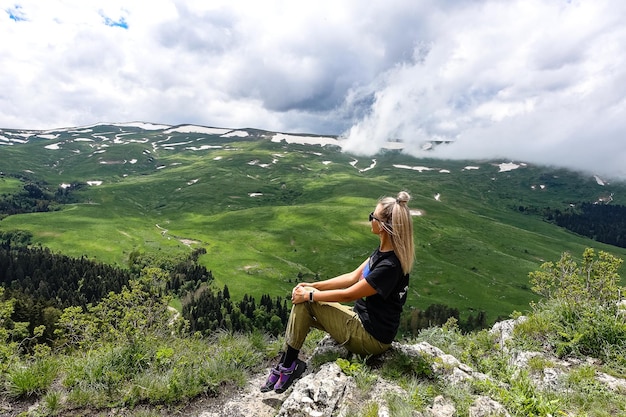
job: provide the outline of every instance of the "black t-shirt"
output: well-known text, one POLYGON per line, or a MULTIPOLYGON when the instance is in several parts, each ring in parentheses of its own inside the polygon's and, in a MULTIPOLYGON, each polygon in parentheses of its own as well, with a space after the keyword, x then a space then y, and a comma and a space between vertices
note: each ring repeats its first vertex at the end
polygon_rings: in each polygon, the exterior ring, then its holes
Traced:
POLYGON ((384 252, 377 249, 372 253, 360 279, 364 279, 375 289, 377 293, 364 299, 357 300, 354 306, 354 310, 359 316, 366 330, 379 341, 383 343, 392 343, 398 331, 402 309, 407 297, 409 278, 408 274, 403 274, 401 264, 394 251, 384 252))

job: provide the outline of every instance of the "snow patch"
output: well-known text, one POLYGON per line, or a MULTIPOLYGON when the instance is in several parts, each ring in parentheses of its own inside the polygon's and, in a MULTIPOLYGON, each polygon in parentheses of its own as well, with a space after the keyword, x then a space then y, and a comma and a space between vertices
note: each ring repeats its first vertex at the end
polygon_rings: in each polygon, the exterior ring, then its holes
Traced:
POLYGON ((598 185, 605 186, 606 184, 601 178, 596 175, 594 175, 594 177, 598 185))
POLYGON ((164 131, 164 133, 171 133, 175 132, 182 133, 198 133, 214 135, 222 135, 227 133, 231 131, 231 129, 217 128, 208 127, 192 125, 183 125, 164 131))
POLYGON ((104 182, 100 181, 87 181, 87 184, 91 186, 98 186, 102 184, 104 182))
POLYGON ((57 150, 61 149, 59 145, 60 144, 49 144, 51 145, 47 145, 43 148, 53 150, 57 150))
POLYGON ((131 143, 148 143, 149 141, 149 139, 147 138, 143 138, 141 139, 127 139, 127 142, 120 142, 124 144, 131 143))
POLYGON ((395 164, 393 166, 396 168, 413 170, 421 172, 426 171, 430 171, 433 169, 432 168, 421 166, 411 166, 395 164))
POLYGON ((198 151, 210 149, 219 149, 224 148, 220 145, 203 145, 199 147, 186 147, 185 149, 187 150, 198 151))
POLYGON ((518 164, 510 162, 511 163, 501 163, 496 165, 499 167, 499 172, 506 172, 514 170, 520 168, 521 166, 525 166, 525 164, 518 164))
POLYGON ((305 136, 297 135, 293 135, 278 133, 272 137, 271 141, 278 143, 284 140, 285 141, 290 144, 294 143, 298 144, 311 145, 321 145, 319 146, 331 145, 340 146, 338 140, 334 138, 328 137, 305 136))
POLYGON ((146 130, 157 130, 166 129, 172 127, 169 125, 164 125, 148 123, 140 122, 131 122, 127 123, 113 123, 112 125, 116 126, 125 127, 137 127, 146 130))
MULTIPOLYGON (((372 159, 372 162, 369 167, 361 169, 359 169, 357 168, 359 172, 365 172, 370 170, 374 168, 376 165, 377 164, 376 159, 372 159)), ((356 159, 349 163, 355 168, 356 168, 356 164, 359 162, 356 159)))
POLYGON ((263 164, 258 160, 253 160, 249 162, 248 161, 248 165, 254 166, 258 166, 263 168, 267 168, 271 165, 269 164, 263 164))
POLYGON ((593 204, 608 204, 612 202, 614 193, 612 193, 608 196, 603 196, 599 197, 597 201, 593 204))
POLYGON ((263 196, 263 194, 261 193, 249 193, 249 195, 248 193, 249 197, 256 197, 263 196))
POLYGON ((250 134, 246 131, 236 130, 238 131, 232 131, 228 133, 222 135, 220 136, 226 138, 231 137, 248 137, 249 135, 250 134))
POLYGON ((18 139, 14 138, 9 140, 9 142, 15 143, 19 143, 24 144, 28 143, 28 140, 26 139, 18 139))
POLYGON ((477 170, 481 168, 477 166, 476 166, 467 166, 462 169, 464 170, 477 170))
POLYGON ((358 170, 360 171, 358 172, 363 172, 368 171, 372 169, 376 166, 377 162, 376 159, 372 159, 372 162, 370 166, 366 168, 358 170))
POLYGON ((184 145, 188 145, 188 144, 192 143, 191 139, 190 141, 174 143, 167 144, 167 146, 172 148, 178 146, 184 145))

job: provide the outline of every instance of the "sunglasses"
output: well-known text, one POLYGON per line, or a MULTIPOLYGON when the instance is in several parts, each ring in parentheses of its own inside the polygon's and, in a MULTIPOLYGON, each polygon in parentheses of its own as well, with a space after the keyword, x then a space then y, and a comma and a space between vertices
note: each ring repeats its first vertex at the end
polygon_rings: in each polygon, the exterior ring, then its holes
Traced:
POLYGON ((374 212, 371 212, 369 215, 369 222, 371 222, 373 220, 377 220, 377 221, 382 223, 381 220, 374 216, 374 212))

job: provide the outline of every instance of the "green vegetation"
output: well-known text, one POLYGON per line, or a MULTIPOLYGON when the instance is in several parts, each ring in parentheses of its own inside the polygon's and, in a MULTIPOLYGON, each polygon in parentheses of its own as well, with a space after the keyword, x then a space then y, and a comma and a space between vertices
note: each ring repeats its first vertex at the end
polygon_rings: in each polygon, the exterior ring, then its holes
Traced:
POLYGON ((289 313, 286 298, 262 295, 259 301, 246 294, 242 300, 232 301, 228 287, 218 290, 211 285, 213 280, 211 272, 197 263, 198 257, 204 252, 201 248, 194 251, 186 259, 156 258, 133 253, 129 269, 122 269, 83 258, 75 259, 64 255, 54 254, 47 249, 27 246, 31 236, 20 232, 0 232, 0 284, 7 287, 6 298, 12 300, 12 315, 29 324, 26 329, 34 335, 22 344, 25 350, 38 343, 54 344, 57 340, 55 334, 64 309, 77 313, 88 310, 105 297, 112 298, 128 285, 134 285, 134 279, 141 276, 149 277, 154 291, 168 296, 168 303, 187 320, 191 331, 210 334, 218 330, 233 332, 265 331, 275 336, 283 332, 289 313), (42 328, 41 334, 34 334, 35 328, 42 328))
POLYGON ((0 177, 0 194, 5 195, 13 194, 20 191, 22 184, 20 180, 15 178, 7 177, 2 174, 0 177))
MULTIPOLYGON (((140 404, 179 407, 186 401, 202 395, 216 395, 223 386, 243 386, 251 370, 256 368, 271 355, 276 355, 277 348, 273 347, 280 339, 271 339, 257 332, 243 334, 215 332, 206 337, 190 333, 187 322, 168 308, 169 298, 159 292, 163 285, 155 282, 155 271, 147 269, 140 279, 131 281, 120 293, 112 293, 85 311, 78 307, 67 307, 60 318, 56 332, 58 338, 52 347, 41 343, 25 351, 23 341, 17 342, 19 323, 11 322, 12 300, 0 301, 1 372, 0 381, 4 396, 14 402, 43 398, 42 406, 31 415, 47 415, 77 408, 107 409, 121 407, 133 408, 140 404)), ((4 290, 0 286, 0 300, 4 290)))
POLYGON ((543 214, 546 219, 575 233, 612 245, 622 247, 626 247, 626 235, 624 232, 626 229, 626 206, 620 205, 599 204, 586 202, 576 205, 572 204, 572 206, 563 211, 556 209, 544 209, 543 214))
POLYGON ((613 370, 621 374, 626 374, 626 323, 622 314, 618 309, 618 303, 623 290, 618 285, 620 278, 617 271, 623 261, 605 252, 596 253, 591 249, 587 249, 583 255, 583 260, 580 265, 573 261, 570 254, 565 253, 557 263, 545 263, 540 271, 536 271, 530 274, 533 289, 546 297, 545 304, 532 320, 521 327, 531 333, 535 331, 540 335, 535 339, 539 343, 548 343, 559 356, 573 355, 598 357, 613 370), (551 337, 546 339, 544 323, 549 323, 551 337))
MULTIPOLYGON (((590 249, 583 253, 583 262, 576 264, 566 252, 555 264, 549 262, 529 275, 534 289, 548 295, 541 303, 534 304, 532 313, 516 327, 515 336, 507 342, 505 351, 496 341, 497 334, 485 330, 464 334, 453 319, 444 325, 424 330, 406 343, 426 341, 489 377, 454 385, 444 384, 432 368, 440 365, 425 357, 410 357, 396 350, 385 361, 324 357, 312 361, 314 367, 334 359, 346 374, 354 379, 364 398, 352 411, 353 416, 373 415, 377 406, 367 401, 367 393, 379 377, 397 383, 410 394, 406 398, 391 394, 387 400, 393 415, 410 415, 415 410, 424 411, 439 394, 453 401, 460 416, 467 416, 473 395, 488 395, 502 404, 515 416, 582 415, 597 417, 626 413, 626 397, 599 382, 596 377, 600 371, 622 378, 626 377, 626 317, 619 315, 614 290, 620 290, 615 272, 622 260, 590 249), (512 365, 512 358, 522 350, 545 351, 546 347, 557 357, 578 358, 580 365, 568 369, 562 390, 540 389, 531 381, 547 367, 560 367, 545 357, 535 358, 524 370, 512 365), (586 361, 588 357, 597 358, 599 366, 586 361), (592 291, 580 291, 587 285, 592 291)), ((189 332, 188 323, 168 307, 169 297, 160 293, 167 276, 147 267, 139 279, 130 281, 119 293, 112 293, 85 311, 75 306, 63 310, 56 333, 59 340, 52 346, 38 344, 25 351, 23 341, 30 339, 23 326, 11 320, 12 300, 4 300, 0 286, 0 353, 0 381, 5 399, 17 405, 39 399, 38 405, 22 416, 63 415, 77 409, 99 411, 123 408, 139 415, 153 410, 158 415, 183 410, 187 402, 200 396, 213 396, 245 384, 251 373, 264 367, 268 360, 275 357, 283 339, 266 336, 263 332, 236 333, 219 331, 203 336, 189 332)), ((315 331, 303 347, 304 354, 311 353, 323 332, 315 331)))
MULTIPOLYGON (((580 236, 543 220, 544 209, 566 211, 571 203, 605 201, 608 195, 614 205, 626 203, 626 185, 618 182, 599 185, 591 176, 545 167, 527 165, 502 173, 494 162, 422 160, 395 152, 383 152, 372 160, 348 155, 329 148, 269 142, 266 132, 253 131, 245 138, 192 133, 169 133, 114 126, 95 126, 91 132, 59 131, 57 151, 43 148, 52 141, 33 138, 28 143, 3 148, 0 181, 0 275, 0 389, 4 398, 19 402, 38 401, 38 408, 28 415, 59 415, 76 407, 103 410, 120 407, 142 411, 141 406, 180 409, 188 399, 219 394, 226 386, 243 384, 249 373, 276 355, 288 308, 285 300, 296 281, 328 278, 356 267, 374 248, 376 237, 370 234, 367 216, 378 197, 406 189, 413 197, 417 258, 401 334, 407 341, 426 340, 501 383, 481 382, 465 388, 443 386, 428 374, 429 363, 397 357, 381 368, 362 362, 340 362, 340 366, 366 391, 374 375, 400 381, 411 397, 388 399, 395 415, 410 415, 413 409, 422 410, 439 394, 453 398, 461 415, 467 415, 470 394, 489 393, 518 416, 558 414, 565 410, 576 415, 603 416, 625 411, 624 398, 598 384, 592 368, 581 367, 568 375, 567 393, 539 392, 529 382, 546 363, 536 358, 527 373, 518 373, 487 331, 470 332, 517 311, 529 312, 510 349, 551 350, 556 356, 592 356, 602 361, 601 372, 624 377, 625 317, 614 307, 626 250, 580 236), (419 165, 429 170, 405 169, 419 165), (164 144, 187 143, 187 147, 164 144)), ((379 410, 371 403, 354 415, 375 415, 379 410)))
POLYGON ((561 252, 581 253, 586 246, 625 257, 626 250, 591 241, 544 221, 541 215, 519 207, 547 207, 564 210, 572 202, 594 202, 611 195, 612 204, 626 204, 626 185, 616 182, 599 185, 592 176, 546 167, 526 165, 504 173, 492 161, 449 161, 418 159, 391 150, 375 156, 374 160, 338 152, 337 148, 270 142, 271 133, 248 129, 249 136, 228 138, 210 134, 146 131, 139 128, 102 125, 85 131, 59 130, 57 140, 31 138, 28 143, 3 148, 1 167, 7 195, 14 195, 29 184, 40 184, 52 196, 63 190, 70 194, 54 203, 55 211, 9 215, 0 222, 0 231, 19 230, 32 234, 32 243, 69 256, 87 258, 126 268, 135 254, 184 258, 196 248, 207 250, 198 260, 213 274, 217 289, 228 285, 233 300, 241 300, 246 293, 257 298, 268 293, 272 298, 287 296, 297 279, 329 278, 357 266, 377 244, 366 220, 378 197, 407 189, 413 197, 410 206, 422 214, 415 217, 416 259, 408 305, 420 311, 436 304, 459 310, 459 320, 484 318, 489 325, 514 310, 524 310, 536 297, 527 285, 526 275, 548 259, 557 257, 561 252), (430 168, 419 171, 403 168, 417 166, 430 168), (56 150, 43 148, 53 143, 60 145, 56 150))

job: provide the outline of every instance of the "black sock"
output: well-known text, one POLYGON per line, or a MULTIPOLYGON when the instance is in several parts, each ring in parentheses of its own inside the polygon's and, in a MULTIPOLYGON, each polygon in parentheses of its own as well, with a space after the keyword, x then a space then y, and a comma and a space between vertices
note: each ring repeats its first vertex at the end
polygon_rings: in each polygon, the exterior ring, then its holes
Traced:
POLYGON ((276 364, 276 368, 278 368, 278 366, 283 364, 286 354, 286 352, 284 351, 282 352, 281 352, 279 360, 277 366, 276 364))
POLYGON ((299 350, 297 350, 288 345, 287 344, 287 349, 283 356, 282 361, 282 366, 288 368, 290 367, 297 358, 299 353, 299 350))

